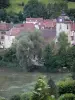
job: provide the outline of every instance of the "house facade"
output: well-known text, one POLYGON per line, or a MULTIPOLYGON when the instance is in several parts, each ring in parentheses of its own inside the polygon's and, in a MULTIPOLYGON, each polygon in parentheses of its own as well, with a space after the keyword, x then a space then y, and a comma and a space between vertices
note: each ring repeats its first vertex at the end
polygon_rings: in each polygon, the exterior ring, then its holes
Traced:
POLYGON ((9 30, 13 27, 13 25, 8 23, 2 22, 0 24, 0 48, 5 48, 6 43, 8 39, 6 41, 6 35, 9 30))
POLYGON ((26 18, 26 22, 22 22, 24 23, 14 25, 10 23, 9 25, 9 23, 1 22, 0 25, 0 48, 6 48, 4 49, 9 48, 10 48, 13 42, 13 41, 15 38, 17 36, 23 32, 32 32, 36 29, 40 30, 44 39, 45 43, 49 43, 54 40, 56 43, 58 40, 58 38, 61 32, 65 32, 67 34, 68 38, 68 42, 72 44, 73 45, 75 45, 75 23, 71 21, 69 17, 67 16, 65 15, 67 14, 61 14, 61 16, 60 16, 56 19, 51 19, 53 20, 48 19, 38 18, 26 18))
POLYGON ((71 21, 69 17, 67 16, 65 15, 67 14, 62 14, 62 15, 58 17, 56 25, 56 41, 55 39, 56 43, 58 40, 58 36, 59 38, 60 33, 65 32, 63 33, 67 34, 68 38, 68 42, 72 45, 74 45, 75 43, 75 23, 71 21))

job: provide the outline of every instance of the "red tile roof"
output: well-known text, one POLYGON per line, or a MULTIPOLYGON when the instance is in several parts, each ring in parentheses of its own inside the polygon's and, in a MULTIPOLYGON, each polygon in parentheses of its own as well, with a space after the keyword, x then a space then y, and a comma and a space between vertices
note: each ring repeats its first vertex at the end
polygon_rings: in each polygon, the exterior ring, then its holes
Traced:
POLYGON ((56 26, 56 22, 52 20, 46 19, 48 20, 44 20, 43 22, 43 26, 46 28, 54 28, 56 26))
POLYGON ((11 29, 12 27, 12 25, 8 23, 0 23, 0 31, 7 31, 11 29))
POLYGON ((8 33, 7 31, 7 35, 16 36, 22 33, 23 32, 31 32, 35 30, 35 28, 34 24, 30 23, 24 23, 26 24, 22 24, 22 26, 17 25, 19 26, 15 27, 13 27, 8 33))
POLYGON ((19 35, 21 30, 19 28, 13 27, 12 29, 7 32, 7 35, 11 36, 15 36, 19 35))
POLYGON ((34 31, 35 29, 35 27, 33 23, 25 23, 24 26, 24 30, 29 31, 34 31))
POLYGON ((43 20, 43 18, 26 18, 26 21, 31 22, 42 22, 43 20))

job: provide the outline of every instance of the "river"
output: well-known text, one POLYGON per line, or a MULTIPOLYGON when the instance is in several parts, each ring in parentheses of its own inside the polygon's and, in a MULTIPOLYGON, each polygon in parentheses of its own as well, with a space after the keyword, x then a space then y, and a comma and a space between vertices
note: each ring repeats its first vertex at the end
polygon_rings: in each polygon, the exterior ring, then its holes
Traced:
POLYGON ((37 73, 32 73, 20 72, 10 71, 1 69, 0 72, 0 96, 2 96, 6 98, 9 98, 13 95, 19 93, 25 92, 32 91, 34 86, 35 86, 36 80, 37 80, 39 76, 46 76, 47 78, 52 77, 52 78, 55 82, 59 82, 58 81, 63 79, 69 75, 70 74, 59 73, 61 74, 57 73, 39 73, 35 72, 37 73))

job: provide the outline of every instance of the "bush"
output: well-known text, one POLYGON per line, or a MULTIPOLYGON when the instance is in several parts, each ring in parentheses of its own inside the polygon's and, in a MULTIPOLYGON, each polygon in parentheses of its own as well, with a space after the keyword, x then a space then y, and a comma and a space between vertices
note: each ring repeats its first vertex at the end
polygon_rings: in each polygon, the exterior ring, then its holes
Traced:
POLYGON ((31 96, 31 93, 25 93, 21 94, 21 100, 30 100, 31 96))
POLYGON ((19 96, 18 94, 13 96, 9 99, 12 100, 21 100, 20 95, 19 96))
POLYGON ((50 95, 54 95, 57 99, 58 95, 58 91, 57 87, 55 83, 52 79, 51 77, 48 82, 48 84, 50 88, 49 93, 50 91, 50 95))
POLYGON ((5 100, 5 98, 4 97, 0 97, 0 100, 5 100))
POLYGON ((75 95, 71 93, 66 93, 68 94, 64 94, 60 96, 58 100, 75 100, 75 95))
POLYGON ((61 95, 67 93, 71 93, 75 94, 75 80, 65 80, 67 81, 62 81, 57 84, 59 91, 59 95, 61 95))

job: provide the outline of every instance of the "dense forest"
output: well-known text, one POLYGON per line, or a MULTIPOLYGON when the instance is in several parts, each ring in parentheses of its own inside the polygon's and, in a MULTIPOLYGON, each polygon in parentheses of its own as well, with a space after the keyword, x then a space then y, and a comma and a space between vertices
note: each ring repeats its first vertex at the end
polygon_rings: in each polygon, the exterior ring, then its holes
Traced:
POLYGON ((9 6, 9 0, 0 0, 0 8, 5 8, 9 6))

